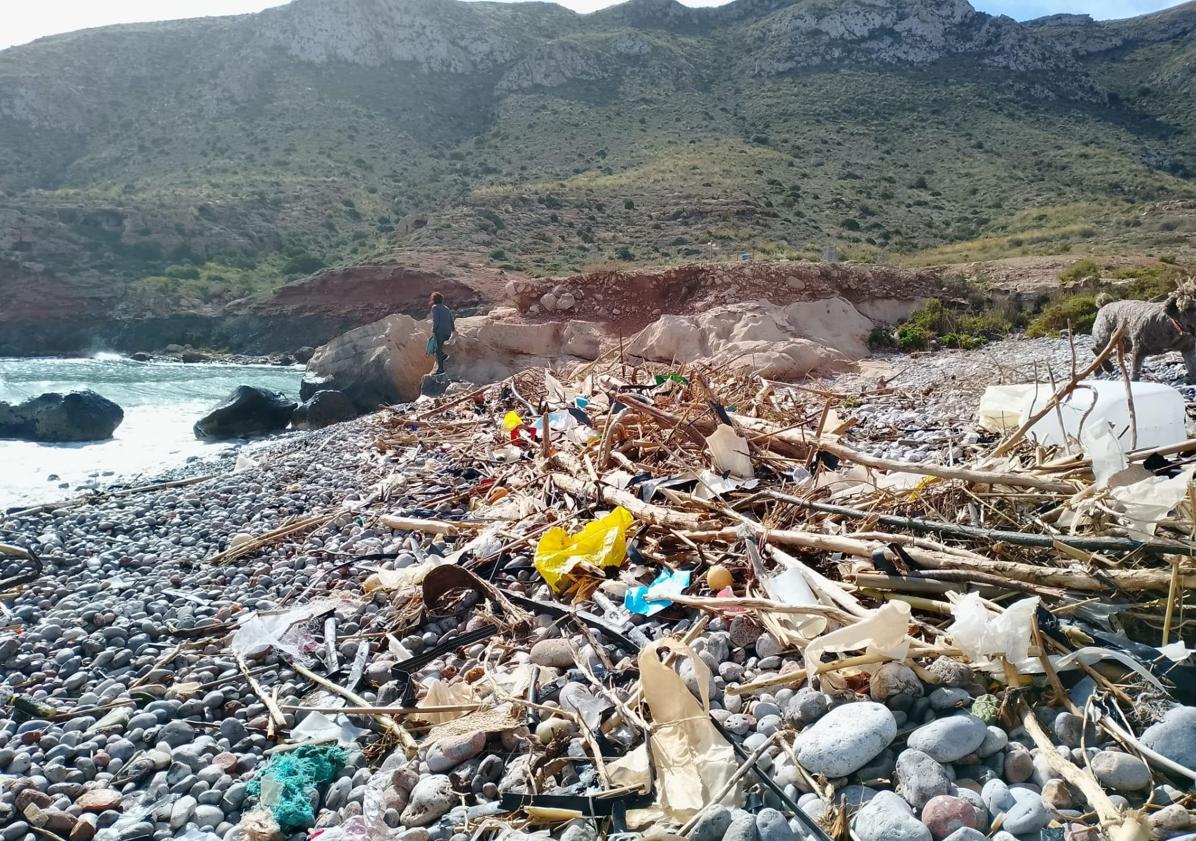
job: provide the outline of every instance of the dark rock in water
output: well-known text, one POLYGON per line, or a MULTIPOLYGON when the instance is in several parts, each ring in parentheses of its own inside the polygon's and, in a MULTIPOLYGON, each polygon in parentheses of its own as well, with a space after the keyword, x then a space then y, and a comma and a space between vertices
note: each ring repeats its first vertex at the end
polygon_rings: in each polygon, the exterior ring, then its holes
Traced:
POLYGON ((294 351, 292 355, 294 357, 295 361, 301 364, 305 364, 310 361, 315 352, 314 348, 310 346, 303 346, 294 351))
POLYGON ((115 403, 90 390, 65 394, 47 393, 15 405, 0 402, 0 438, 11 438, 50 443, 96 441, 110 438, 123 419, 123 410, 115 403))
POLYGON ((152 360, 152 354, 145 352, 137 352, 130 354, 129 359, 141 362, 147 362, 152 360))
POLYGON ((335 390, 331 385, 331 378, 314 376, 306 374, 302 380, 300 386, 300 401, 307 401, 320 391, 335 390))
POLYGON ((290 366, 295 364, 296 360, 292 355, 283 353, 271 359, 272 364, 280 366, 290 366))
POLYGON ((207 354, 192 350, 184 350, 180 355, 181 362, 190 364, 197 363, 202 363, 211 361, 211 357, 207 354))
POLYGON ((194 434, 201 439, 221 439, 256 436, 280 431, 286 428, 297 405, 280 393, 257 387, 239 386, 218 406, 194 425, 194 434))
POLYGON ((317 392, 309 399, 299 405, 291 416, 291 426, 296 429, 318 429, 332 424, 355 419, 358 413, 351 399, 341 391, 331 390, 323 390, 317 392))

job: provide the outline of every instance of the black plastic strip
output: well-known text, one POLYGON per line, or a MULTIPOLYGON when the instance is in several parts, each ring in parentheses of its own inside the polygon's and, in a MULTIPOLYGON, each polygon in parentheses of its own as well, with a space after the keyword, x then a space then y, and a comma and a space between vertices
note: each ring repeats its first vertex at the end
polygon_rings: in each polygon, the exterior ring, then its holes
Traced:
POLYGON ((599 798, 577 795, 531 794, 508 792, 500 795, 500 805, 505 809, 513 811, 529 806, 544 808, 555 808, 576 810, 588 817, 611 817, 621 803, 622 809, 643 807, 651 804, 655 798, 652 792, 623 795, 619 797, 599 798))
MULTIPOLYGON (((777 783, 754 763, 751 770, 764 786, 770 789, 778 798, 805 826, 810 834, 820 841, 832 841, 825 831, 790 798, 777 783)), ((711 718, 711 722, 732 747, 738 758, 743 762, 747 760, 749 756, 748 752, 736 742, 717 720, 711 718)))

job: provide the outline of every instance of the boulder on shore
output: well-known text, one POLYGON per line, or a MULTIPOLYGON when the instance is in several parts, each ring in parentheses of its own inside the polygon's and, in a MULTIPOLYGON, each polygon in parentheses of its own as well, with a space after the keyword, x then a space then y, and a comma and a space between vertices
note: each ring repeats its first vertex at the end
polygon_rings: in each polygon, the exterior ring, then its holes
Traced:
POLYGON ((280 393, 257 387, 238 386, 224 401, 196 423, 192 429, 197 438, 214 440, 264 435, 280 431, 286 428, 297 405, 280 393))
POLYGON ((302 395, 305 399, 316 391, 328 389, 344 392, 360 412, 375 411, 380 405, 411 402, 419 397, 422 377, 433 368, 433 359, 426 354, 430 327, 427 321, 420 322, 407 315, 396 314, 345 333, 317 349, 307 367, 302 395))
POLYGON ((294 429, 319 429, 335 423, 351 420, 357 417, 358 413, 352 400, 340 390, 322 390, 315 393, 297 407, 291 417, 291 424, 294 429))
POLYGON ((123 420, 123 410, 115 403, 90 390, 66 393, 46 393, 16 405, 0 402, 0 438, 12 438, 47 443, 84 442, 108 439, 123 420))
POLYGON ((764 301, 751 301, 714 307, 696 315, 665 314, 641 331, 628 345, 625 352, 648 360, 673 364, 701 362, 730 369, 755 372, 769 379, 794 382, 814 373, 827 373, 846 370, 853 362, 868 356, 867 338, 874 325, 846 299, 835 297, 816 301, 805 301, 783 306, 764 301))

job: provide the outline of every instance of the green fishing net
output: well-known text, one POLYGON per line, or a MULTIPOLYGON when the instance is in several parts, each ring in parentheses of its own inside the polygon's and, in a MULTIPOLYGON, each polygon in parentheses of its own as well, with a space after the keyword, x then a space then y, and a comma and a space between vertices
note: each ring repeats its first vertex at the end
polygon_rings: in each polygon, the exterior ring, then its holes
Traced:
POLYGON ((268 780, 277 785, 280 791, 278 802, 271 807, 274 817, 282 831, 290 832, 309 826, 315 821, 310 797, 317 785, 330 782, 345 762, 345 751, 336 745, 305 745, 294 750, 274 754, 260 774, 248 784, 247 794, 262 799, 262 782, 268 780))

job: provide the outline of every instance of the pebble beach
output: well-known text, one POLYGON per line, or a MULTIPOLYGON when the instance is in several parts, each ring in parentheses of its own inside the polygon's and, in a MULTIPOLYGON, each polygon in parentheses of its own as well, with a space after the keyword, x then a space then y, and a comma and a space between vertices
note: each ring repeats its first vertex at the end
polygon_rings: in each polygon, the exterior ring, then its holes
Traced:
MULTIPOLYGON (((154 485, 210 476, 202 481, 0 517, 0 541, 36 551, 43 567, 0 615, 0 838, 4 841, 252 838, 242 820, 262 796, 252 786, 275 746, 274 729, 293 731, 305 718, 291 707, 319 706, 314 684, 272 651, 238 662, 227 639, 250 612, 266 616, 334 595, 332 643, 313 630, 304 657, 337 662, 340 676, 366 705, 395 705, 404 690, 393 663, 480 627, 480 615, 424 623, 419 631, 388 642, 396 607, 384 592, 364 592, 370 574, 405 569, 452 548, 430 535, 386 529, 374 515, 384 510, 454 520, 469 512, 451 493, 458 481, 432 441, 402 461, 375 449, 376 418, 366 417, 325 429, 291 434, 253 449, 255 465, 236 469, 234 453, 203 459, 146 481, 154 485), (328 522, 225 565, 208 562, 235 542, 316 514, 328 522), (245 671, 273 693, 284 720, 279 726, 245 671)), ((743 696, 725 688, 800 668, 801 652, 787 651, 747 616, 712 619, 694 645, 702 666, 682 665, 679 675, 694 692, 706 672, 713 716, 748 753, 763 749, 759 764, 813 822, 832 818, 817 787, 833 785, 858 841, 1038 841, 1052 821, 1069 841, 1096 841, 1101 836, 1079 819, 1091 809, 1048 762, 1024 728, 1001 725, 984 685, 971 670, 943 657, 925 673, 891 662, 853 692, 785 688, 743 696), (792 753, 768 741, 786 727, 800 732, 792 753)), ((559 743, 563 757, 584 757, 585 743, 573 722, 548 717, 537 728, 490 737, 472 733, 443 743, 398 769, 381 770, 370 739, 349 739, 334 774, 312 794, 313 826, 279 836, 416 841, 466 841, 507 792, 523 790, 530 772, 519 745, 559 743)), ((907 460, 958 461, 978 439, 970 421, 982 386, 1051 364, 1059 377, 1071 368, 1071 348, 1062 340, 1010 340, 980 350, 888 359, 898 397, 868 397, 874 374, 836 376, 818 387, 860 393, 850 440, 878 455, 907 460)), ((1060 705, 1041 705, 1034 712, 1051 741, 1082 768, 1089 765, 1115 803, 1137 806, 1151 800, 1150 838, 1195 840, 1184 791, 1060 705)), ((694 841, 789 841, 818 837, 765 788, 752 809, 718 806, 706 811, 688 835, 694 841)), ((569 675, 575 648, 599 671, 636 657, 607 638, 601 647, 544 613, 526 641, 529 663, 569 675)), ((1196 758, 1196 708, 1164 708, 1142 741, 1196 758)), ((410 677, 419 684, 468 672, 483 662, 487 645, 479 641, 439 655, 410 677)), ((512 591, 544 599, 548 593, 527 556, 514 556, 512 591)), ((577 818, 548 828, 562 841, 596 841, 595 823, 577 818)), ((695 612, 666 626, 650 618, 635 618, 650 638, 687 631, 698 620, 695 612)), ((594 699, 581 683, 550 703, 581 711, 594 699)), ((0 579, 11 580, 29 569, 27 559, 0 556, 0 579)), ((1147 368, 1150 375, 1176 380, 1183 367, 1169 360, 1147 368)), ((578 764, 576 785, 593 783, 594 768, 578 764)), ((629 837, 664 837, 665 832, 643 827, 629 837)), ((607 735, 615 749, 627 735, 616 728, 607 735)), ((1076 343, 1083 365, 1091 355, 1085 339, 1076 343)))

